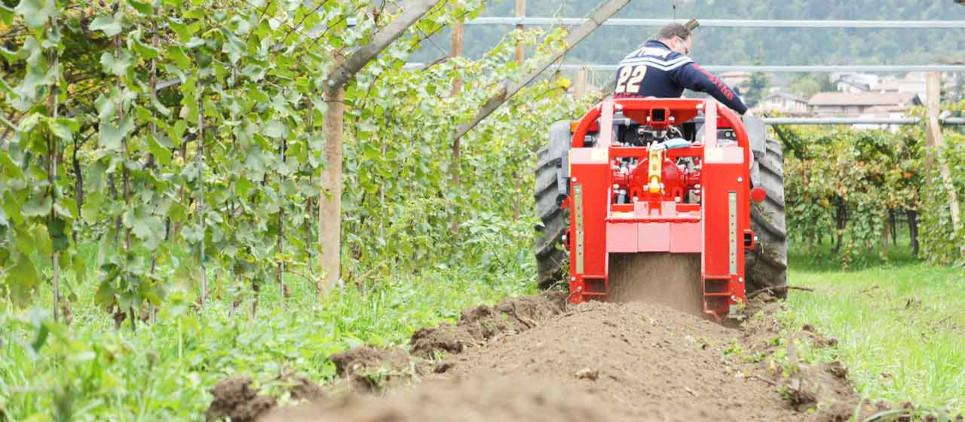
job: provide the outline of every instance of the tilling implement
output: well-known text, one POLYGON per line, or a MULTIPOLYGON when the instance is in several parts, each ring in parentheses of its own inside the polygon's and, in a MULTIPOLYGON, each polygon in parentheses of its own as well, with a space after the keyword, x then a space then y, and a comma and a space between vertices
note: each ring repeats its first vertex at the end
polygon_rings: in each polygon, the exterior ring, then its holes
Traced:
POLYGON ((570 302, 577 303, 592 299, 618 299, 619 293, 647 284, 650 294, 680 298, 719 321, 745 301, 748 288, 776 287, 785 285, 786 255, 782 159, 779 143, 765 140, 764 125, 759 119, 744 119, 713 101, 690 99, 621 98, 605 100, 576 122, 555 124, 551 130, 549 146, 540 152, 540 165, 537 171, 537 210, 543 222, 537 249, 541 285, 552 284, 568 257, 570 302), (683 280, 684 290, 669 284, 674 280, 683 280))

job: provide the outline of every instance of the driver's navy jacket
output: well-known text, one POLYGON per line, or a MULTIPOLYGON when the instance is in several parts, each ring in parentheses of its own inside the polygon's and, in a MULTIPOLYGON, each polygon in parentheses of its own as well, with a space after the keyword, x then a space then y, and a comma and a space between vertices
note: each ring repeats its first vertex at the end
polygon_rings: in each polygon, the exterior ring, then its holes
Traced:
POLYGON ((743 115, 748 109, 735 92, 716 76, 701 67, 686 55, 673 51, 665 44, 656 40, 649 40, 621 61, 617 74, 617 81, 614 97, 642 97, 679 98, 685 89, 707 93, 731 109, 743 115))

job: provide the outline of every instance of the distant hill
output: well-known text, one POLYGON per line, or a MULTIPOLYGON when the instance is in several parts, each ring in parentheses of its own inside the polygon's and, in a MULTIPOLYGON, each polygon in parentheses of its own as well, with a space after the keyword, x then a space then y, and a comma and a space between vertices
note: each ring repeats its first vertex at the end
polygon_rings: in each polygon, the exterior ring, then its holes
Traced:
MULTIPOLYGON (((965 50, 965 29, 861 29, 715 28, 705 27, 697 29, 693 57, 699 62, 710 65, 753 64, 923 64, 938 63, 941 58, 959 55, 965 50)), ((814 19, 921 20, 965 20, 965 7, 953 0, 767 0, 677 0, 677 18, 720 19, 814 19)), ((652 35, 658 28, 606 27, 600 29, 573 51, 566 61, 608 64, 616 63, 628 52, 652 35)), ((562 16, 569 17, 583 17, 599 4, 599 0, 527 0, 527 15, 542 17, 562 16)), ((465 51, 468 56, 479 56, 510 30, 510 26, 466 26, 465 51)), ((617 17, 628 18, 669 18, 673 16, 672 0, 633 0, 617 17)), ((484 16, 513 16, 514 0, 490 1, 484 16)), ((416 58, 429 61, 443 53, 434 48, 424 48, 416 58)), ((447 46, 447 34, 440 34, 436 41, 438 45, 447 46)))

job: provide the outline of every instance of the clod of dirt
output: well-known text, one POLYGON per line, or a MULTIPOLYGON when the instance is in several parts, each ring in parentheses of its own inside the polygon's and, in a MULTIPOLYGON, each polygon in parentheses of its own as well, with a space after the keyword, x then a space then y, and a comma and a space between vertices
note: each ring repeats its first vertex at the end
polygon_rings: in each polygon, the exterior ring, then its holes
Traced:
POLYGON ((595 381, 599 378, 600 372, 598 369, 585 368, 580 370, 575 373, 575 377, 579 379, 586 379, 590 380, 595 381))
POLYGON ((540 296, 524 297, 506 300, 494 307, 483 305, 465 311, 457 324, 443 324, 438 327, 420 329, 410 338, 411 354, 424 358, 437 358, 441 355, 462 353, 468 348, 480 346, 498 336, 516 334, 534 327, 539 323, 564 311, 566 295, 560 292, 550 292, 540 296))
POLYGON ((368 346, 363 346, 348 351, 336 354, 330 357, 335 366, 337 375, 348 380, 353 390, 364 392, 379 392, 390 386, 410 381, 416 373, 414 364, 406 352, 397 348, 385 349, 368 346))
POLYGON ((437 363, 433 368, 433 372, 439 374, 445 373, 454 367, 454 363, 445 361, 437 363))
POLYGON ((323 388, 321 386, 302 376, 295 376, 291 378, 293 383, 290 388, 290 397, 294 400, 316 400, 324 397, 325 395, 323 388))
POLYGON ((232 377, 221 381, 209 392, 215 397, 205 414, 206 421, 217 421, 230 420, 234 422, 244 422, 253 421, 276 405, 275 398, 258 394, 256 390, 252 388, 252 380, 247 377, 232 377))

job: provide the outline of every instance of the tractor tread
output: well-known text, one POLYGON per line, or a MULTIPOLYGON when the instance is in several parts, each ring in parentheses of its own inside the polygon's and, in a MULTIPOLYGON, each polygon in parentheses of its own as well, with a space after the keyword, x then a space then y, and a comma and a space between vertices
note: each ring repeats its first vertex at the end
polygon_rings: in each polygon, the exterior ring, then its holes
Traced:
POLYGON ((780 288, 774 290, 774 294, 781 297, 786 295, 785 287, 787 280, 787 239, 785 207, 783 159, 781 143, 768 139, 766 143, 766 152, 764 158, 754 163, 760 171, 760 183, 767 193, 767 200, 751 206, 751 225, 758 237, 758 246, 746 255, 745 264, 745 275, 749 292, 766 288, 780 288))
POLYGON ((539 288, 549 288, 561 279, 568 257, 567 252, 563 249, 562 238, 568 228, 569 216, 568 211, 561 208, 562 199, 558 185, 563 156, 569 149, 570 135, 568 122, 562 121, 551 125, 548 138, 548 144, 537 152, 536 183, 534 196, 537 215, 542 222, 537 228, 538 235, 535 243, 539 288))

